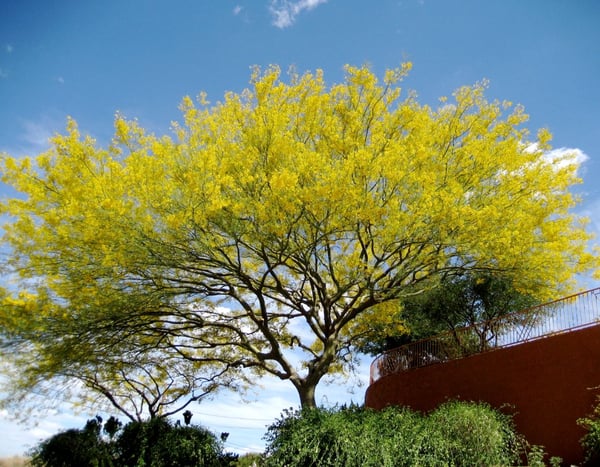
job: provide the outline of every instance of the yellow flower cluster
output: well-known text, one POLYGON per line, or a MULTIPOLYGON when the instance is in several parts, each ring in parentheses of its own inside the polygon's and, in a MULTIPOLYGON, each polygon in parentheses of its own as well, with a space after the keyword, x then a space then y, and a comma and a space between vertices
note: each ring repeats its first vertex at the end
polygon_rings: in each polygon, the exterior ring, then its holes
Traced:
POLYGON ((404 289, 418 279, 452 267, 490 268, 510 272, 520 288, 542 296, 569 285, 575 273, 594 267, 599 260, 586 249, 589 239, 583 221, 569 212, 577 201, 568 189, 578 181, 574 166, 546 160, 543 151, 548 148, 549 134, 543 130, 533 142, 522 125, 527 119, 522 108, 484 99, 485 83, 459 89, 452 99, 443 99, 438 109, 420 105, 412 95, 402 98, 398 81, 409 71, 411 65, 387 72, 382 84, 369 68, 347 67, 345 82, 327 88, 321 72, 293 75, 287 84, 276 67, 254 71, 250 88, 239 94, 228 93, 223 102, 209 108, 204 95, 197 106, 189 97, 182 102, 183 123, 175 126, 173 137, 149 135, 137 124, 117 115, 113 145, 100 149, 92 139, 81 136, 74 121, 69 121, 66 134, 54 138, 52 150, 33 159, 1 158, 2 181, 13 186, 21 195, 2 201, 1 212, 7 219, 3 241, 12 253, 7 265, 38 286, 23 282, 32 296, 5 299, 13 308, 24 300, 35 304, 44 289, 48 300, 69 304, 70 313, 97 312, 140 284, 161 291, 168 284, 207 284, 224 290, 269 288, 269 298, 308 314, 298 303, 313 304, 310 322, 342 334, 345 328, 362 334, 365 325, 350 326, 355 312, 371 309, 368 322, 389 323, 389 307, 373 305, 401 297, 404 289))

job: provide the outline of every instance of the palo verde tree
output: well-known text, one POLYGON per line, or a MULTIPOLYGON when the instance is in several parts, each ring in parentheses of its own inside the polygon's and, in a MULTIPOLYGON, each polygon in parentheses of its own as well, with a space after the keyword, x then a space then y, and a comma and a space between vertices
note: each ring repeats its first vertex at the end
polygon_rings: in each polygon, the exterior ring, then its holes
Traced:
POLYGON ((11 250, 3 267, 18 279, 4 301, 20 307, 22 313, 4 317, 14 336, 34 325, 33 344, 49 353, 46 330, 51 322, 118 355, 119 346, 141 337, 159 348, 170 348, 183 359, 241 369, 248 375, 267 373, 292 382, 303 406, 315 406, 315 388, 327 373, 349 368, 354 343, 373 323, 394 323, 397 302, 435 276, 467 271, 500 271, 513 279, 518 289, 544 298, 570 286, 573 274, 596 266, 598 257, 586 252, 585 221, 569 212, 577 201, 568 189, 578 181, 573 159, 547 160, 550 134, 542 129, 532 141, 524 124, 527 118, 521 107, 484 99, 485 83, 461 88, 436 109, 418 103, 414 94, 402 99, 399 83, 409 67, 387 71, 382 82, 367 68, 347 67, 344 82, 328 87, 320 71, 282 79, 278 67, 254 71, 249 88, 211 106, 202 94, 197 105, 187 97, 182 104, 183 118, 171 137, 148 134, 138 124, 116 116, 114 141, 106 150, 80 134, 74 121, 69 121, 67 134, 53 137, 51 150, 33 159, 2 158, 3 181, 22 194, 3 201, 4 247, 11 250))

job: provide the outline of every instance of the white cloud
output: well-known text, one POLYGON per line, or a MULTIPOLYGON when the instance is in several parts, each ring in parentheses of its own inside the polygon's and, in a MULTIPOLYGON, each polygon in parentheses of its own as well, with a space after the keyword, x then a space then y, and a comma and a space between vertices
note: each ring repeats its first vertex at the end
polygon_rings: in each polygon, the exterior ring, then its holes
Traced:
MULTIPOLYGON (((544 158, 549 162, 553 164, 557 169, 561 169, 573 165, 576 169, 589 159, 588 155, 578 148, 570 148, 562 147, 553 149, 544 153, 544 158)), ((538 151, 538 143, 533 143, 528 145, 525 149, 526 152, 531 153, 538 151)))
POLYGON ((55 421, 44 420, 37 426, 29 430, 29 434, 33 437, 37 439, 46 439, 64 429, 62 424, 55 421))
POLYGON ((238 15, 240 14, 243 9, 243 7, 239 5, 236 5, 233 10, 233 14, 237 16, 238 15))
POLYGON ((567 148, 563 147, 561 148, 557 148, 545 153, 545 157, 550 161, 557 164, 558 167, 562 168, 568 165, 574 165, 579 166, 590 158, 581 150, 577 148, 567 148))
POLYGON ((6 44, 5 48, 6 52, 10 54, 14 51, 14 47, 10 44, 6 44))
POLYGON ((273 377, 267 377, 257 380, 257 386, 245 395, 223 392, 216 396, 214 400, 206 400, 197 405, 190 406, 189 410, 194 414, 192 421, 204 426, 217 435, 227 431, 230 435, 225 444, 226 449, 241 454, 251 452, 262 452, 265 446, 263 438, 268 426, 281 416, 283 410, 292 407, 298 407, 298 398, 289 381, 283 382, 273 377))
POLYGON ((5 457, 19 455, 23 455, 40 441, 49 437, 61 431, 71 428, 82 428, 89 417, 81 416, 67 413, 45 414, 32 414, 32 416, 26 423, 17 423, 11 415, 5 410, 0 413, 0 458, 5 457))
POLYGON ((64 84, 65 81, 63 77, 61 76, 60 76, 57 78, 57 82, 60 84, 64 84))
POLYGON ((49 139, 64 129, 66 116, 52 113, 38 117, 37 119, 19 119, 20 130, 16 136, 17 143, 10 146, 3 146, 0 141, 0 152, 4 152, 14 157, 31 156, 48 150, 51 146, 49 139))
POLYGON ((269 10, 273 18, 273 22, 272 24, 281 29, 291 26, 295 21, 298 14, 305 10, 309 11, 326 2, 328 0, 298 0, 294 1, 290 0, 272 0, 269 10))
POLYGON ((39 150, 46 150, 49 146, 49 140, 52 136, 54 132, 50 127, 46 121, 40 121, 24 120, 22 124, 24 131, 21 136, 20 139, 39 150))

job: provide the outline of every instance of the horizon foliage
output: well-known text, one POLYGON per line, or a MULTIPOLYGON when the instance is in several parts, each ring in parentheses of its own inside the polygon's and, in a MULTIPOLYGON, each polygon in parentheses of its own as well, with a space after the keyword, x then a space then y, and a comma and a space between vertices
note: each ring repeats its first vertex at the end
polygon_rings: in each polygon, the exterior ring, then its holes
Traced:
POLYGON ((183 122, 173 125, 173 136, 157 136, 117 114, 113 143, 102 149, 92 138, 81 135, 74 120, 68 122, 66 134, 53 137, 51 150, 34 158, 1 157, 2 180, 19 194, 2 201, 0 212, 6 220, 1 243, 8 253, 0 266, 15 283, 5 288, 2 305, 3 354, 23 376, 13 381, 13 390, 28 391, 42 381, 65 376, 67 365, 102 382, 114 382, 115 361, 124 353, 130 361, 152 362, 152 356, 165 352, 216 388, 266 373, 291 381, 304 407, 315 406, 314 390, 325 375, 353 368, 355 343, 375 326, 388 332, 400 326, 398 301, 423 290, 430 279, 472 271, 500 272, 511 279, 518 291, 544 299, 570 288, 574 274, 596 268, 599 258, 589 252, 585 221, 571 212, 577 201, 569 189, 579 181, 572 158, 548 160, 550 133, 543 129, 531 140, 523 107, 485 100, 485 83, 460 88, 437 108, 419 104, 414 93, 402 98, 399 83, 410 69, 409 64, 386 72, 382 83, 370 69, 347 66, 344 82, 327 87, 322 72, 291 75, 285 83, 277 67, 254 70, 249 88, 211 106, 202 94, 197 105, 188 97, 182 102, 183 122))

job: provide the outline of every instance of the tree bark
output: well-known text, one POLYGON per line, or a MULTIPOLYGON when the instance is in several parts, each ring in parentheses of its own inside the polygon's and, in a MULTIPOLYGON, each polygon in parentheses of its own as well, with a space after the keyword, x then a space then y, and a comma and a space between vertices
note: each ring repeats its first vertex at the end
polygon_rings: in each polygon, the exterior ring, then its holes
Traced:
POLYGON ((316 384, 308 383, 309 384, 300 385, 296 386, 300 399, 301 409, 311 408, 316 408, 316 404, 315 395, 316 384))

